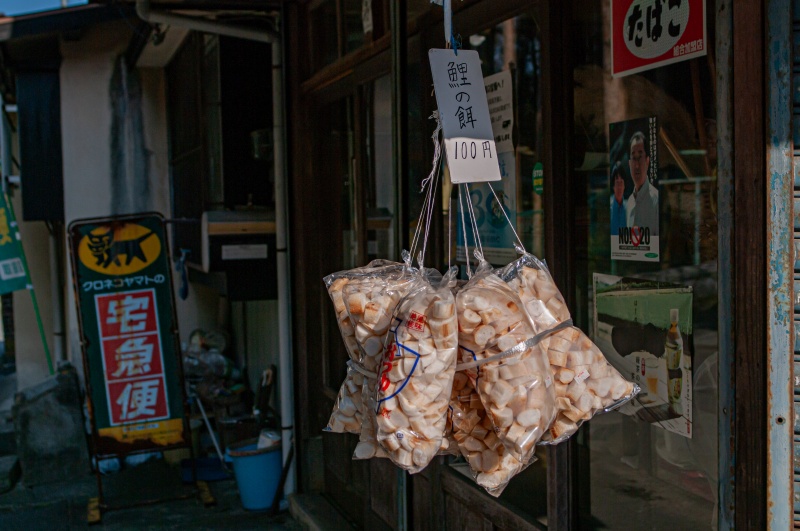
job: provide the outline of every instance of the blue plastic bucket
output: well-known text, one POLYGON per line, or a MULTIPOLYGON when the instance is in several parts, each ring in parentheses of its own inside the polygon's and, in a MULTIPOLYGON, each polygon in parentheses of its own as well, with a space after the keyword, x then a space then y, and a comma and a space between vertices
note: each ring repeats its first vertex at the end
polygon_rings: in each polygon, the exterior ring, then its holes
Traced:
POLYGON ((257 438, 230 445, 226 452, 231 459, 243 507, 248 510, 263 510, 271 507, 279 484, 282 468, 282 453, 279 446, 257 450, 257 438))

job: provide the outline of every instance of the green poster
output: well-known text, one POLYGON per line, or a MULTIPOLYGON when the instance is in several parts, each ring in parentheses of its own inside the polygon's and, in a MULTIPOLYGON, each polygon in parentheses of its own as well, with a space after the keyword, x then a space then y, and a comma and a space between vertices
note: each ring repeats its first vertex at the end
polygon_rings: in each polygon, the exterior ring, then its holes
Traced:
POLYGON ((693 345, 693 319, 692 310, 693 292, 691 287, 642 279, 613 276, 594 273, 594 320, 595 342, 609 361, 622 375, 638 384, 642 391, 634 400, 620 408, 620 412, 691 439, 693 430, 692 392, 695 355, 693 345))
POLYGON ((532 175, 534 190, 537 195, 543 195, 543 165, 540 161, 535 164, 532 175))
POLYGON ((0 295, 9 293, 19 290, 30 288, 31 284, 25 266, 24 253, 17 224, 12 211, 9 207, 5 194, 0 194, 0 295))
POLYGON ((84 220, 72 222, 68 230, 85 365, 90 396, 96 454, 105 456, 185 445, 186 441, 182 368, 178 343, 167 241, 162 216, 155 214, 84 220))

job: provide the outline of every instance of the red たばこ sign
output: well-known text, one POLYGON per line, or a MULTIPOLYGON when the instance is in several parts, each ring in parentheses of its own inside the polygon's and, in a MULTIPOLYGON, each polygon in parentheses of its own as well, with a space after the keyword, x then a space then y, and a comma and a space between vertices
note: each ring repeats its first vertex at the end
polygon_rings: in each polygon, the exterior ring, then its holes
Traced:
POLYGON ((706 13, 704 0, 611 0, 611 33, 612 77, 620 77, 707 54, 706 13))

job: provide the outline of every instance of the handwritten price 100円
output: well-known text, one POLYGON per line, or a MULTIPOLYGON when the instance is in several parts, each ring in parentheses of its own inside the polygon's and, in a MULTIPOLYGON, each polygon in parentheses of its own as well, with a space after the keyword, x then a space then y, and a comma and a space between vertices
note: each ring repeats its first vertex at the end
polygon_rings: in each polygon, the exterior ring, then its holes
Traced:
POLYGON ((479 150, 478 141, 459 141, 457 140, 452 143, 453 147, 454 160, 465 159, 474 159, 478 158, 478 154, 481 153, 482 158, 492 158, 491 143, 488 141, 483 141, 479 150))

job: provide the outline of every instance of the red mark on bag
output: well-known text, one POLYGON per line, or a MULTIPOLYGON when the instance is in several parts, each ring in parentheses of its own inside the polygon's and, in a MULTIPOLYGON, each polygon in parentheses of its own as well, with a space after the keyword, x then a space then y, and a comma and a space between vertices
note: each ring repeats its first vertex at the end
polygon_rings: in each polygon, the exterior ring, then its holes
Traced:
POLYGON ((408 329, 417 331, 422 332, 426 321, 425 316, 414 311, 412 311, 409 316, 408 321, 406 325, 408 329))
POLYGON ((388 373, 392 370, 392 361, 394 360, 397 349, 396 345, 393 341, 388 348, 385 354, 383 365, 384 368, 381 374, 381 383, 380 385, 381 391, 386 391, 390 384, 391 383, 388 377, 388 373))

